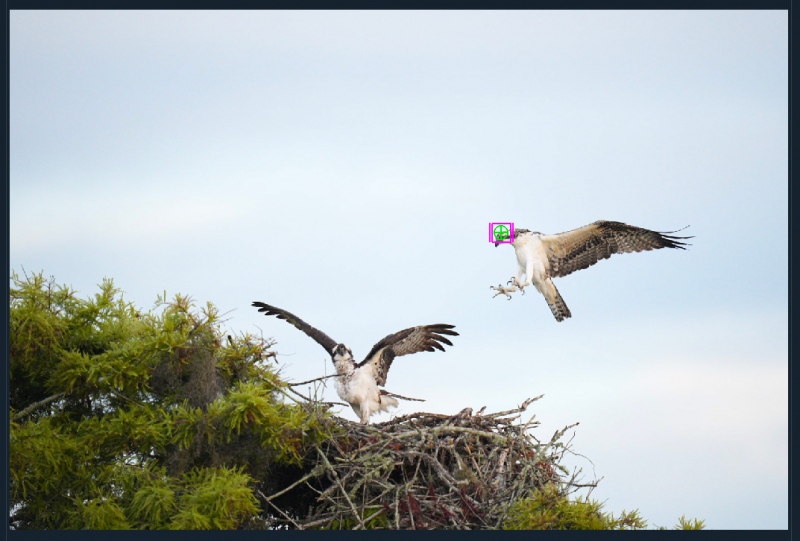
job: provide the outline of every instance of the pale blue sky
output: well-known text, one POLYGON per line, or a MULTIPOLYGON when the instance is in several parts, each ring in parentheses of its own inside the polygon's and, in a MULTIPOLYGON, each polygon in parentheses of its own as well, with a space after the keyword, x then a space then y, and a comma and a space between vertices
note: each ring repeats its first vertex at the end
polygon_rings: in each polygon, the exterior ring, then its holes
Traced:
MULTIPOLYGON (((287 309, 351 347, 360 359, 379 338, 411 325, 452 322, 461 334, 448 351, 416 355, 394 362, 386 388, 402 395, 424 398, 423 410, 450 414, 467 407, 503 410, 543 393, 535 406, 540 440, 576 421, 574 449, 592 460, 573 459, 588 475, 604 478, 592 495, 614 512, 637 507, 651 524, 672 526, 680 515, 705 519, 710 528, 787 528, 787 340, 788 16, 783 11, 599 12, 395 12, 152 12, 12 11, 11 16, 11 269, 42 270, 89 296, 103 277, 112 277, 130 300, 147 309, 161 292, 181 292, 230 312, 227 328, 275 337, 285 377, 299 382, 333 370, 319 345, 284 322, 259 315, 249 304, 255 299, 287 309), (553 234, 599 220, 616 220, 662 231, 682 228, 695 238, 688 252, 670 250, 618 256, 556 282, 574 317, 558 324, 536 291, 507 301, 488 290, 515 272, 513 249, 486 242, 487 223, 498 220, 553 234)), ((417 411, 419 403, 403 403, 397 413, 417 411)), ((332 385, 323 396, 336 399, 332 385)))

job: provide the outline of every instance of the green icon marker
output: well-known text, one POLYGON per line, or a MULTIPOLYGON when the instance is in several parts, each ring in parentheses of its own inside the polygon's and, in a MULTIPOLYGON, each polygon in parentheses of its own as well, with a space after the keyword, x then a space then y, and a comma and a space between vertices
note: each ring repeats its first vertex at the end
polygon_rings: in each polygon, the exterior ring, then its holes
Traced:
POLYGON ((494 227, 493 232, 496 241, 503 241, 509 239, 510 235, 509 230, 507 226, 502 224, 499 224, 494 227))

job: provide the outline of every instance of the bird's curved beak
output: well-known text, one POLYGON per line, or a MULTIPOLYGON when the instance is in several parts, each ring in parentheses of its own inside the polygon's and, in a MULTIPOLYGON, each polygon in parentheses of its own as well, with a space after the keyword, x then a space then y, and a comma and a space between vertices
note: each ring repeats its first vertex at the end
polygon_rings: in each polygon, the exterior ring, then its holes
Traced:
POLYGON ((496 242, 494 243, 495 247, 497 247, 502 243, 498 242, 496 242))

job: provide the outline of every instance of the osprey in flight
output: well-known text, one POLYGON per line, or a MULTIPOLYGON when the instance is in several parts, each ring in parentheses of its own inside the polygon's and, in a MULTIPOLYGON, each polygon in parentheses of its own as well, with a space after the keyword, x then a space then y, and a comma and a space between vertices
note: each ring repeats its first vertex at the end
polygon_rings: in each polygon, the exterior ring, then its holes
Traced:
MULTIPOLYGON (((663 248, 684 248, 687 243, 680 241, 694 237, 673 236, 674 231, 663 233, 612 221, 597 221, 584 227, 553 235, 549 235, 520 228, 514 230, 513 246, 515 250, 518 264, 517 273, 508 283, 513 283, 509 288, 499 285, 489 287, 499 292, 494 295, 505 294, 510 301, 510 293, 519 290, 524 294, 524 287, 532 283, 545 298, 556 320, 560 322, 572 315, 553 282, 552 278, 565 276, 590 266, 617 253, 639 252, 663 248), (525 282, 520 281, 525 273, 525 282)), ((496 247, 501 243, 495 242, 496 247)))
POLYGON ((412 327, 387 336, 375 344, 362 363, 355 363, 351 350, 342 343, 338 343, 325 334, 287 311, 259 302, 253 302, 252 306, 257 307, 259 312, 285 320, 299 329, 322 346, 331 357, 338 375, 335 385, 338 395, 350 405, 363 424, 367 424, 370 416, 379 411, 387 411, 391 407, 396 407, 399 403, 388 392, 377 387, 385 385, 387 374, 394 358, 423 351, 445 350, 442 344, 453 345, 444 335, 457 336, 453 325, 439 324, 412 327))

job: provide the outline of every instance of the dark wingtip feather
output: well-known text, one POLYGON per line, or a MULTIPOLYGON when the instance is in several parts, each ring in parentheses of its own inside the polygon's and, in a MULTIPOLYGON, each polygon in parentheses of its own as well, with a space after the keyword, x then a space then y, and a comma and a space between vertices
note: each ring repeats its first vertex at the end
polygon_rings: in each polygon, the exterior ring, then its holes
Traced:
POLYGON ((455 328, 455 325, 443 324, 434 324, 426 326, 431 330, 439 334, 454 336, 460 336, 456 331, 450 330, 455 328))
POLYGON ((451 346, 453 345, 451 341, 446 338, 442 336, 434 336, 433 338, 438 341, 451 346))
POLYGON ((285 315, 278 309, 274 307, 258 301, 254 301, 251 306, 258 307, 258 312, 263 313, 268 316, 275 316, 279 319, 288 320, 286 315, 285 315))
POLYGON ((443 344, 453 346, 452 342, 443 335, 458 336, 458 333, 450 329, 454 328, 454 325, 440 324, 426 326, 431 333, 429 344, 433 347, 441 351, 445 351, 443 344))
POLYGON ((262 302, 258 301, 254 301, 252 304, 253 307, 257 307, 259 312, 265 312, 270 313, 268 312, 274 308, 262 302))
POLYGON ((671 235, 674 233, 681 231, 690 226, 685 226, 685 227, 675 231, 665 232, 659 232, 659 235, 664 242, 665 247, 682 249, 686 250, 685 246, 691 246, 691 243, 683 242, 682 241, 694 238, 694 236, 681 236, 671 235))

